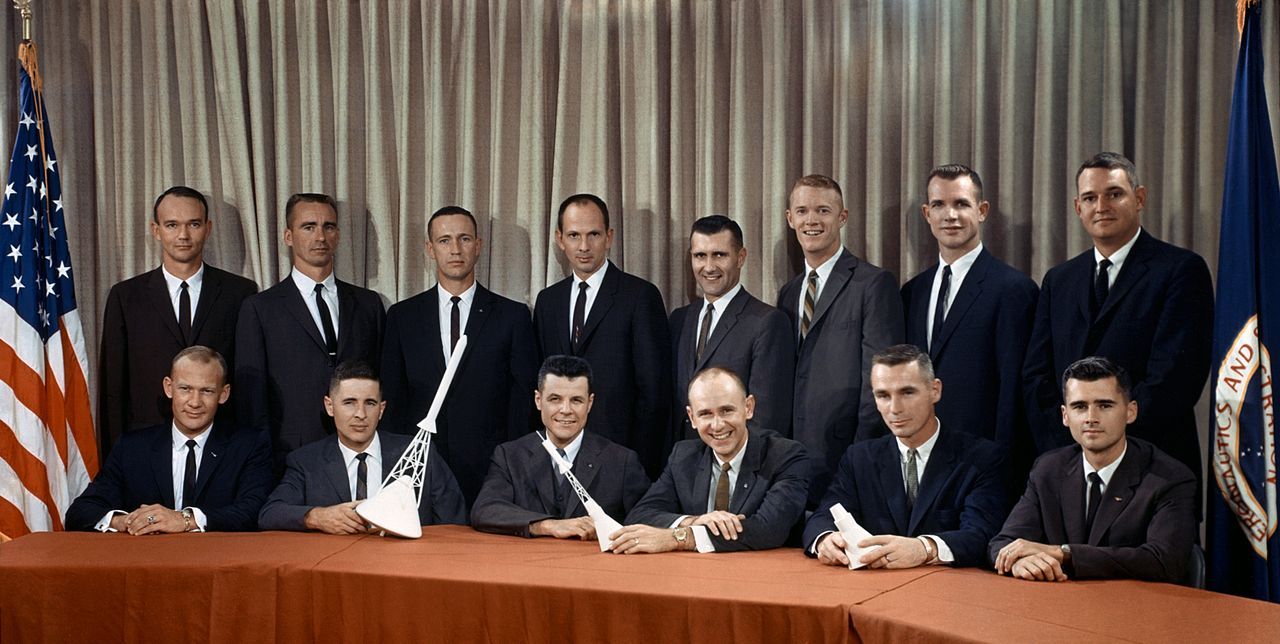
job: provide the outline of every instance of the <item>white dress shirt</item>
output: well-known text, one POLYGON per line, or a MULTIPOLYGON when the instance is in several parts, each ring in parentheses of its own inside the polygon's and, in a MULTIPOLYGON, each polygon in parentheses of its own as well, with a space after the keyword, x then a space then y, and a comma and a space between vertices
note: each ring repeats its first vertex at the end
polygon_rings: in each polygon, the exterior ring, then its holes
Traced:
MULTIPOLYGON (((926 472, 926 467, 932 451, 936 444, 941 431, 941 421, 935 417, 937 427, 934 433, 924 444, 916 448, 917 454, 917 467, 918 483, 923 483, 926 472)), ((933 540, 937 547, 936 557, 933 563, 950 563, 954 561, 954 556, 946 542, 935 535, 921 535, 933 540)), ((908 447, 899 439, 895 439, 900 455, 900 462, 904 491, 906 490, 908 447)))
POLYGON ((572 273, 572 281, 568 304, 569 318, 568 334, 572 341, 573 335, 573 317, 578 295, 580 289, 579 285, 585 281, 588 286, 586 293, 586 299, 583 318, 583 325, 589 319, 591 310, 602 285, 606 273, 609 269, 610 263, 606 260, 599 269, 585 280, 580 279, 576 273, 572 273))
MULTIPOLYGON (((186 443, 189 438, 179 431, 175 424, 171 424, 171 459, 172 485, 175 509, 191 509, 197 531, 205 532, 207 519, 203 511, 190 505, 190 500, 183 498, 187 451, 186 443)), ((192 438, 197 442, 194 448, 197 472, 204 458, 205 446, 210 435, 212 425, 192 438)), ((116 532, 110 526, 111 519, 117 515, 127 515, 129 511, 113 510, 104 515, 102 519, 93 528, 102 532, 116 532)))
MULTIPOLYGON (((947 298, 944 304, 944 320, 949 311, 950 307, 960 289, 965 277, 983 249, 983 245, 979 243, 977 247, 959 258, 954 263, 950 264, 951 272, 947 298)), ((933 278, 927 312, 926 329, 928 344, 932 346, 934 321, 942 280, 943 268, 949 265, 939 255, 939 264, 933 278)))
MULTIPOLYGON (((451 299, 454 295, 437 284, 437 295, 441 345, 446 364, 450 358, 452 350, 451 319, 453 303, 451 299)), ((473 281, 471 286, 458 296, 460 299, 458 303, 459 313, 459 335, 465 335, 471 306, 477 289, 477 283, 473 281)))
MULTIPOLYGON (((299 291, 320 335, 324 337, 323 326, 315 299, 314 288, 317 283, 302 273, 296 267, 291 270, 290 277, 299 291)), ((320 284, 324 285, 322 296, 327 304, 335 335, 341 338, 341 331, 339 327, 339 303, 335 275, 331 272, 320 284)))
POLYGON ((192 321, 194 321, 195 313, 201 291, 204 271, 204 266, 202 263, 198 270, 190 277, 184 280, 171 274, 161 264, 161 269, 176 320, 180 320, 180 304, 181 284, 185 281, 188 285, 188 292, 190 300, 192 321))
POLYGON ((1095 268, 1094 272, 1095 280, 1099 261, 1100 263, 1102 259, 1109 259, 1112 264, 1108 271, 1108 287, 1113 286, 1128 255, 1132 249, 1142 231, 1140 227, 1130 240, 1109 257, 1105 257, 1095 246, 1094 250, 1095 268))
POLYGON ((711 326, 708 331, 707 337, 709 341, 729 304, 742 288, 741 281, 731 289, 713 302, 707 302, 705 298, 702 301, 702 306, 700 311, 695 329, 695 348, 696 346, 696 340, 701 331, 701 327, 703 320, 707 314, 707 305, 709 304, 714 313, 712 319, 711 326))
MULTIPOLYGON (((709 491, 706 509, 707 514, 715 510, 715 497, 720 475, 725 463, 712 451, 712 461, 710 470, 709 491)), ((729 471, 729 479, 730 501, 735 490, 749 438, 748 434, 738 452, 728 462, 731 467, 729 471)), ((716 551, 706 526, 700 525, 690 526, 695 540, 696 551, 700 553, 708 553, 716 551)), ((670 525, 674 529, 690 515, 681 515, 670 525)))
MULTIPOLYGON (((366 486, 366 498, 371 498, 382 488, 383 474, 383 465, 381 460, 380 437, 376 430, 373 438, 363 453, 367 453, 366 464, 367 471, 366 486)), ((350 498, 354 501, 356 494, 358 465, 359 463, 357 457, 359 453, 347 447, 339 439, 338 443, 348 477, 349 483, 350 498)))
POLYGON ((1116 460, 1100 469, 1094 469, 1082 452, 1083 469, 1083 473, 1085 481, 1085 507, 1088 507, 1091 485, 1089 478, 1090 474, 1096 472, 1101 480, 1101 493, 1105 495, 1111 479, 1127 452, 1127 441, 1125 448, 1116 460))

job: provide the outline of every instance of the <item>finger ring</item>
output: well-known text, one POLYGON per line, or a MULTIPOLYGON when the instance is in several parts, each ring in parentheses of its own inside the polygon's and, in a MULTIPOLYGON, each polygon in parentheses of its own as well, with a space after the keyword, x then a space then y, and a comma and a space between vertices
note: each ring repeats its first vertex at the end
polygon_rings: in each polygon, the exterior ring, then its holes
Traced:
POLYGON ((884 557, 886 563, 892 562, 891 561, 890 557, 887 553, 884 557))
POLYGON ((633 544, 638 546, 639 542, 639 540, 640 539, 636 538, 634 539, 633 540, 633 544))
POLYGON ((156 522, 156 517, 153 515, 148 515, 147 518, 147 522, 148 524, 152 524, 156 522))

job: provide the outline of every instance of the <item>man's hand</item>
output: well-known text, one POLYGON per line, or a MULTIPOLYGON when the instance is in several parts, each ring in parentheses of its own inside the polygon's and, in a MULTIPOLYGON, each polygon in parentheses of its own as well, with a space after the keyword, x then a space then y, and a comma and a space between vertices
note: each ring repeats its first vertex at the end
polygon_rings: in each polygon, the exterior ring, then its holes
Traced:
MULTIPOLYGON (((124 521, 124 527, 129 534, 137 536, 149 534, 172 533, 179 533, 187 531, 187 522, 180 511, 170 509, 158 504, 150 504, 142 506, 125 516, 124 521)), ((117 526, 115 517, 112 521, 112 526, 117 526)))
POLYGON ((121 514, 117 514, 112 517, 110 523, 110 528, 115 531, 123 533, 128 531, 126 522, 127 518, 127 515, 121 514))
POLYGON ((1055 560, 1058 569, 1061 570, 1061 564, 1064 558, 1064 554, 1059 546, 1049 545, 1022 539, 1018 539, 1003 547, 999 552, 995 561, 995 571, 1000 574, 1011 574, 1014 566, 1021 559, 1037 554, 1041 554, 1055 560))
POLYGON ((1011 573, 1015 578, 1037 581, 1067 581, 1068 577, 1063 569, 1060 561, 1052 556, 1043 552, 1037 552, 1019 559, 1012 565, 1011 573))
POLYGON ((596 535, 594 523, 588 515, 569 519, 547 519, 536 522, 530 525, 530 533, 534 536, 548 536, 560 539, 568 539, 575 538, 585 540, 595 539, 596 535))
POLYGON ((839 531, 828 533, 819 538, 816 549, 817 558, 819 562, 828 565, 837 565, 847 567, 850 563, 844 551, 847 543, 839 531))
POLYGON ((872 568, 906 569, 911 568, 924 564, 928 559, 928 554, 923 543, 917 538, 888 535, 877 535, 862 540, 857 544, 859 548, 867 548, 873 546, 881 546, 874 551, 863 553, 858 560, 872 568))
MULTIPOLYGON (((657 553, 675 550, 680 547, 680 543, 676 541, 672 529, 637 524, 624 527, 610 535, 612 553, 621 554, 657 553)), ((685 543, 683 548, 691 550, 695 549, 694 538, 691 533, 685 543)))
POLYGON ((693 518, 689 525, 700 525, 705 526, 714 534, 729 540, 736 540, 739 533, 743 531, 742 522, 747 516, 740 514, 735 514, 725 511, 714 511, 693 518))
POLYGON ((347 535, 365 533, 371 531, 364 519, 357 514, 354 509, 359 502, 354 501, 325 507, 315 507, 308 511, 304 518, 304 524, 307 529, 319 531, 330 534, 347 535))

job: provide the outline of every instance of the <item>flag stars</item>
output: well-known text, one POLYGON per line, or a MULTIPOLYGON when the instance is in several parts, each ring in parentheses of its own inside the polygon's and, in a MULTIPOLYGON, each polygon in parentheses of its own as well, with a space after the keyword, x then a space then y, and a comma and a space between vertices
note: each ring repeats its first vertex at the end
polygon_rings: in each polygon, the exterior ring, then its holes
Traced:
POLYGON ((19 123, 22 126, 29 128, 30 126, 35 124, 34 120, 32 120, 29 114, 24 112, 21 119, 19 123))
POLYGON ((49 230, 49 236, 52 238, 56 239, 56 233, 59 229, 59 228, 55 226, 51 226, 49 230))
POLYGON ((33 207, 31 217, 27 217, 34 222, 38 222, 39 218, 39 214, 40 214, 38 209, 33 207))
POLYGON ((58 273, 58 278, 69 278, 71 269, 71 267, 66 265, 65 262, 60 261, 58 266, 56 269, 58 273))
POLYGON ((10 181, 5 188, 4 198, 7 199, 12 196, 16 194, 16 190, 14 188, 14 184, 10 181))
POLYGON ((11 214, 5 213, 6 218, 4 223, 0 225, 8 227, 10 232, 21 225, 16 214, 11 214))
POLYGON ((34 193, 37 189, 37 179, 33 176, 29 175, 29 180, 26 187, 34 193))
POLYGON ((22 254, 18 246, 10 245, 10 251, 6 256, 13 259, 16 264, 22 255, 22 254))
POLYGON ((51 172, 56 172, 56 165, 57 161, 53 157, 49 157, 45 167, 51 172))
POLYGON ((55 289, 55 285, 52 281, 45 284, 46 296, 56 296, 55 289))
POLYGON ((44 306, 40 304, 37 308, 38 315, 40 318, 44 327, 47 328, 49 327, 50 319, 48 312, 44 306))
POLYGON ((20 293, 21 289, 25 287, 20 277, 14 276, 14 282, 10 287, 16 291, 14 292, 20 293))
POLYGON ((55 211, 61 211, 63 208, 62 201, 60 197, 59 199, 55 199, 53 202, 55 206, 55 211))
POLYGON ((28 159, 29 162, 32 161, 37 154, 37 146, 33 145, 28 145, 27 150, 24 154, 28 159))
POLYGON ((40 198, 43 199, 47 196, 46 188, 46 184, 42 183, 40 185, 39 190, 40 198))

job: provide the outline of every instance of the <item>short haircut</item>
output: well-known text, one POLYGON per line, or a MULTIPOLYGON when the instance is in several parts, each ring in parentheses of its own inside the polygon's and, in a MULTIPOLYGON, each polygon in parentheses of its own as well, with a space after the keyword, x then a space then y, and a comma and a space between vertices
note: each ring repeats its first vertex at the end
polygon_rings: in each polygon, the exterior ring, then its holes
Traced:
POLYGON ((694 234, 714 235, 726 230, 730 232, 737 248, 740 249, 744 246, 743 233, 738 223, 724 215, 710 215, 698 219, 693 223, 690 237, 694 234))
POLYGON ((543 390, 547 376, 555 376, 568 379, 586 378, 589 394, 593 392, 593 374, 589 363, 581 357, 565 355, 552 355, 545 359, 538 373, 537 382, 537 387, 539 391, 543 390))
POLYGON ((336 216, 337 210, 337 203, 334 198, 326 194, 320 193, 296 193, 289 197, 285 205, 286 228, 290 228, 292 223, 295 206, 299 203, 318 203, 327 205, 333 210, 336 216))
POLYGON ((1106 169, 1123 169, 1132 188, 1137 188, 1140 184, 1135 164, 1122 154, 1114 152, 1101 152, 1086 160, 1079 168, 1076 175, 1077 185, 1080 175, 1087 169, 1097 168, 1106 169))
POLYGON ((327 392, 331 395, 336 391, 342 382, 355 379, 372 381, 379 384, 379 396, 381 396, 380 380, 375 370, 365 361, 357 359, 342 362, 336 366, 330 380, 327 392))
POLYGON ((900 344, 891 346, 875 354, 872 359, 872 365, 880 365, 892 367, 915 362, 927 380, 931 381, 935 379, 934 369, 929 354, 914 344, 900 344))
POLYGON ((466 209, 459 206, 446 206, 439 209, 432 214, 428 221, 427 228, 428 240, 432 239, 431 232, 433 222, 438 218, 448 216, 459 215, 467 217, 471 221, 473 228, 473 233, 478 237, 478 225, 475 218, 471 212, 466 209))
POLYGON ((976 196, 976 200, 980 203, 983 199, 983 184, 980 175, 974 170, 962 164, 945 164, 933 168, 926 179, 926 204, 928 187, 934 178, 938 178, 946 180, 954 180, 966 176, 970 178, 975 188, 976 196))
POLYGON ((702 369, 695 373, 689 383, 689 390, 692 390, 693 385, 699 381, 722 375, 728 377, 733 381, 744 396, 748 395, 747 387, 741 377, 730 368, 719 366, 710 366, 702 369))
POLYGON ((158 224, 158 207, 165 198, 171 196, 190 199, 197 201, 201 206, 205 219, 208 219, 208 205, 205 196, 200 192, 187 186, 177 185, 167 189, 158 196, 153 205, 153 222, 158 224))
POLYGON ((788 210, 791 206, 790 201, 791 194, 800 187, 809 187, 823 189, 834 190, 843 205, 843 194, 839 184, 832 178, 825 175, 817 174, 810 174, 799 178, 794 183, 787 196, 787 204, 788 210))
POLYGON ((1063 397, 1065 403, 1066 395, 1066 385, 1069 380, 1075 380, 1083 382, 1094 382, 1114 377, 1126 401, 1131 400, 1132 381, 1126 370, 1106 357, 1098 356, 1090 356, 1075 361, 1064 370, 1063 377, 1063 397))
POLYGON ((557 231, 562 231, 563 227, 563 217, 566 210, 570 205, 584 205, 593 204, 599 209, 603 216, 605 231, 610 230, 610 218, 608 208, 603 199, 593 194, 587 193, 579 193, 570 196, 563 200, 559 207, 557 217, 557 231))
POLYGON ((201 345, 194 345, 184 349, 177 353, 171 362, 170 377, 172 377, 175 367, 181 360, 188 359, 199 364, 216 364, 220 371, 219 383, 224 386, 227 382, 228 368, 225 359, 214 349, 201 345))

